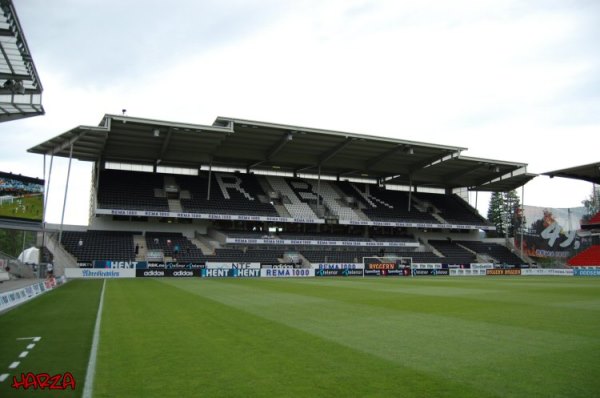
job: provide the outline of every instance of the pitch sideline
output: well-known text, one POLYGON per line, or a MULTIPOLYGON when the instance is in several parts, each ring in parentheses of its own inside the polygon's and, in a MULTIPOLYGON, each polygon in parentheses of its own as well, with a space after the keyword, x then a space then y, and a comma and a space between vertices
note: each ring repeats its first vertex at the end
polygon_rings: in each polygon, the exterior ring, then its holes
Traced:
POLYGON ((91 350, 87 368, 83 394, 82 393, 82 398, 91 398, 93 395, 93 388, 95 373, 97 353, 99 343, 100 329, 103 306, 104 295, 106 282, 104 278, 100 299, 95 325, 91 350))

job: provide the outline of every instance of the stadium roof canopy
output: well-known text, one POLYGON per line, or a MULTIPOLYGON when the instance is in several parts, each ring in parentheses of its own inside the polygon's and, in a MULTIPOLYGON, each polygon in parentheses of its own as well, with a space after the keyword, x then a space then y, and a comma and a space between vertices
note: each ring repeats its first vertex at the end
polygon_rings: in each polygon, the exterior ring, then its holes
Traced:
POLYGON ((14 7, 11 0, 0 0, 0 122, 40 115, 46 113, 41 103, 43 89, 14 7))
POLYGON ((551 177, 552 178, 556 176, 560 177, 573 179, 577 179, 589 182, 596 184, 600 184, 600 162, 579 166, 543 173, 543 174, 551 177))
POLYGON ((234 168, 249 171, 263 171, 334 176, 344 179, 371 179, 384 183, 443 189, 466 188, 473 190, 489 190, 493 186, 500 191, 515 189, 536 175, 525 173, 526 164, 460 156, 464 148, 327 130, 220 117, 211 126, 162 121, 106 114, 98 127, 78 126, 28 150, 32 153, 69 157, 72 149, 72 157, 81 161, 126 163, 195 168, 205 166, 234 168))

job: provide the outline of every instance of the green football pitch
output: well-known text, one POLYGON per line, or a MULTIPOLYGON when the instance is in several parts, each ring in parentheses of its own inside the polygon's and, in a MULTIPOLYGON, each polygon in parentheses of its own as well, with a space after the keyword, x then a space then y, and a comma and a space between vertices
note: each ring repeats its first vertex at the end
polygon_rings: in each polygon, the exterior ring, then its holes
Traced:
MULTIPOLYGON (((92 391, 94 397, 531 397, 592 397, 600 395, 600 278, 552 277, 425 277, 419 278, 207 279, 134 279, 106 280, 92 391)), ((78 397, 83 395, 103 280, 75 280, 0 316, 0 374, 10 374, 0 385, 0 397, 78 397), (11 387, 13 376, 46 374, 61 375, 71 374, 76 385, 75 390, 37 390, 11 387), (20 356, 33 337, 40 337, 24 359, 20 356), (16 361, 20 364, 13 369, 7 368, 16 361)))

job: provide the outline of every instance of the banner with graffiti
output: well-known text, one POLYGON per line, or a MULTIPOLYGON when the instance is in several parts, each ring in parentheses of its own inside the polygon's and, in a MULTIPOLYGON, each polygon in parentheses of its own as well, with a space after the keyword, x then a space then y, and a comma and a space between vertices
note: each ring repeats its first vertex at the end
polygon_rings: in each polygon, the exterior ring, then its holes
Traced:
MULTIPOLYGON (((523 248, 526 255, 536 258, 546 258, 567 259, 590 246, 589 238, 579 232, 581 219, 585 213, 585 208, 554 209, 530 206, 524 206, 526 221, 528 225, 523 234, 523 248)), ((515 237, 515 246, 520 249, 521 241, 521 234, 517 233, 515 237)))

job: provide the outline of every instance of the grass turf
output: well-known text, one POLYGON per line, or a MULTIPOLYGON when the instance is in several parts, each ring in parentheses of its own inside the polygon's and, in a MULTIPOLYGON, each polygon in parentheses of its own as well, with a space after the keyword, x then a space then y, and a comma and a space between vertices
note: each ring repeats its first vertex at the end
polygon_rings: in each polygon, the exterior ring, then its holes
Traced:
MULTIPOLYGON (((439 278, 323 278, 272 280, 266 279, 144 279, 107 281, 94 392, 94 397, 272 397, 277 396, 330 397, 410 397, 433 396, 462 397, 591 397, 600 392, 600 278, 525 277, 439 278)), ((98 281, 74 281, 61 288, 83 295, 81 300, 73 293, 66 307, 87 308, 86 315, 62 320, 63 355, 44 359, 65 371, 63 357, 82 362, 81 353, 88 353, 99 294, 98 281), (81 346, 66 343, 77 334, 81 346)), ((21 324, 21 335, 39 322, 23 306, 0 317, 0 326, 21 324), (6 325, 6 316, 21 316, 6 325)), ((30 304, 52 297, 51 306, 66 305, 48 294, 30 304)), ((76 376, 82 386, 84 376, 76 376)), ((45 320, 56 323, 60 317, 45 320)))
POLYGON ((0 384, 0 397, 80 397, 83 388, 102 283, 99 279, 92 281, 74 281, 44 294, 5 313, 0 316, 0 374, 9 373, 10 377, 0 384), (11 385, 13 376, 17 376, 20 381, 22 373, 46 373, 53 375, 69 372, 75 377, 76 389, 56 390, 12 389, 11 385), (20 337, 41 337, 25 358, 19 358, 20 353, 26 350, 27 345, 32 344, 33 340, 16 340, 20 337), (8 367, 14 361, 20 361, 19 367, 11 371, 8 367))

